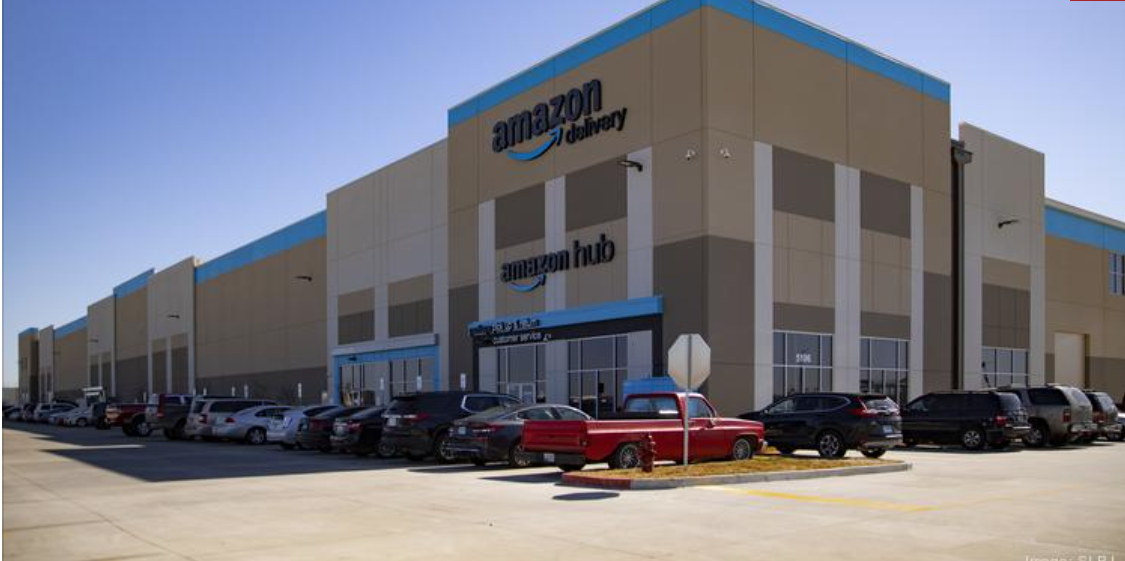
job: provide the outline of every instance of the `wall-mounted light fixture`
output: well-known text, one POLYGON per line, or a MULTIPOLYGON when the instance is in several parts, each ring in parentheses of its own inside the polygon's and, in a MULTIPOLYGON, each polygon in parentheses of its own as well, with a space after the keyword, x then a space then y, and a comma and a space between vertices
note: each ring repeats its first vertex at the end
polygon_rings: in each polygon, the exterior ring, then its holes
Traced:
POLYGON ((724 147, 719 149, 719 154, 722 158, 726 159, 730 159, 732 155, 730 149, 726 147, 724 147))
POLYGON ((693 149, 688 149, 685 153, 684 157, 686 161, 690 161, 694 159, 697 154, 695 150, 693 149))
POLYGON ((639 172, 643 172, 643 165, 639 162, 627 159, 622 159, 617 162, 617 164, 626 168, 634 168, 639 172))
POLYGON ((310 283, 313 281, 313 277, 310 275, 299 275, 294 277, 294 279, 298 280, 302 280, 310 283))
POLYGON ((1002 229, 1007 226, 1017 224, 1021 221, 1018 219, 1007 219, 1000 221, 997 225, 997 229, 1002 229))

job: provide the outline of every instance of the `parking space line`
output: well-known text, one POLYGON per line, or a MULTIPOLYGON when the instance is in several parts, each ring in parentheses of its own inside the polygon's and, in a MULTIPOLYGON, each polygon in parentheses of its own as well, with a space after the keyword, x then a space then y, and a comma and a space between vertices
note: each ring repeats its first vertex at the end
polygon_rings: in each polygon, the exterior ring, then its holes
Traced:
POLYGON ((754 489, 738 489, 719 487, 701 487, 697 489, 715 491, 748 496, 795 501, 808 503, 829 504, 874 510, 904 512, 919 512, 937 509, 935 506, 898 503, 855 498, 835 497, 827 497, 754 489))

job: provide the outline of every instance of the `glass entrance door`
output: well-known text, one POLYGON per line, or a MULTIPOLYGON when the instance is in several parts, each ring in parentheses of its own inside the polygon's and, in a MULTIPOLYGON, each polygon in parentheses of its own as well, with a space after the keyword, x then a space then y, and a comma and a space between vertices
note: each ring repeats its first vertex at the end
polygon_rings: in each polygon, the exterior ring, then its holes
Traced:
POLYGON ((568 341, 568 388, 569 404, 596 418, 616 411, 623 396, 623 386, 627 376, 627 336, 610 336, 568 341))

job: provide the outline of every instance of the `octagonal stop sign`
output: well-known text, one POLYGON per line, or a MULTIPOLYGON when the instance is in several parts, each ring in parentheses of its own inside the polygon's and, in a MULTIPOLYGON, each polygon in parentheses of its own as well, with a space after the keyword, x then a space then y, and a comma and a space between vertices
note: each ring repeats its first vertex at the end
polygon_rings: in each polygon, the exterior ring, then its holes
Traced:
POLYGON ((681 334, 669 350, 668 359, 668 368, 669 376, 681 387, 686 388, 690 391, 696 389, 709 377, 711 370, 711 350, 700 334, 681 334))

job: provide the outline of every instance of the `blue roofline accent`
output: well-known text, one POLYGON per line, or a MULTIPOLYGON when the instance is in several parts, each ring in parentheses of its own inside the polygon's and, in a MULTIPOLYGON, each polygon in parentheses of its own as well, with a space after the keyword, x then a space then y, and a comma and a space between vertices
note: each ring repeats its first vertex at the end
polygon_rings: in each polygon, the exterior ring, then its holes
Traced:
POLYGON ((149 278, 156 272, 151 268, 124 282, 113 288, 113 293, 116 298, 122 298, 146 286, 149 278))
POLYGON ((528 319, 535 319, 539 320, 538 328, 548 328, 610 320, 661 314, 663 310, 663 302, 662 295, 642 298, 612 302, 562 310, 492 319, 475 322, 469 325, 469 330, 484 327, 489 327, 497 323, 528 319))
POLYGON ((310 216, 200 265, 195 269, 194 278, 197 285, 260 260, 285 251, 312 239, 326 236, 327 228, 327 215, 325 210, 310 216))
POLYGON ((756 0, 664 0, 630 17, 591 37, 449 109, 448 114, 448 128, 453 127, 503 102, 574 69, 583 64, 706 6, 760 26, 859 67, 883 76, 945 103, 950 103, 951 91, 949 83, 879 53, 756 0))
POLYGON ((1097 248, 1120 253, 1125 253, 1125 230, 1112 225, 1101 223, 1089 218, 1068 212, 1064 210, 1048 206, 1045 215, 1045 229, 1047 234, 1092 246, 1097 248))
POLYGON ((87 316, 83 316, 69 323, 55 329, 54 334, 55 338, 58 339, 70 335, 87 327, 87 316))
POLYGON ((39 328, 33 327, 28 327, 19 333, 20 336, 25 335, 33 334, 37 334, 39 330, 39 328))

